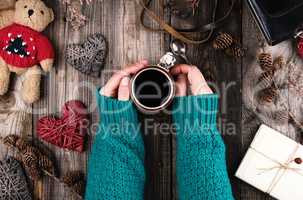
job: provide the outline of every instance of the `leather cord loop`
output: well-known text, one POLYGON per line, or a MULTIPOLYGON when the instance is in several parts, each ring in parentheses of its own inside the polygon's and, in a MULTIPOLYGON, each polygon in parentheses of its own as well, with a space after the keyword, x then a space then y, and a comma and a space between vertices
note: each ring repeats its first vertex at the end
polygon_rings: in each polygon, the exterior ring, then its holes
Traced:
POLYGON ((167 23, 158 16, 150 9, 149 8, 152 1, 153 0, 136 0, 142 7, 142 11, 140 17, 141 24, 142 24, 144 28, 150 31, 161 32, 166 32, 170 34, 175 38, 180 40, 186 43, 193 44, 201 44, 206 42, 210 39, 213 34, 215 29, 222 25, 224 21, 228 18, 232 11, 236 0, 232 0, 230 8, 228 10, 224 16, 217 20, 216 19, 218 4, 218 0, 214 0, 215 5, 213 10, 212 19, 210 23, 193 29, 176 29, 167 23), (158 29, 147 26, 144 22, 144 18, 146 14, 149 18, 150 18, 158 23, 160 27, 158 29), (194 38, 190 36, 196 33, 207 33, 206 37, 202 39, 198 40, 192 39, 194 38))

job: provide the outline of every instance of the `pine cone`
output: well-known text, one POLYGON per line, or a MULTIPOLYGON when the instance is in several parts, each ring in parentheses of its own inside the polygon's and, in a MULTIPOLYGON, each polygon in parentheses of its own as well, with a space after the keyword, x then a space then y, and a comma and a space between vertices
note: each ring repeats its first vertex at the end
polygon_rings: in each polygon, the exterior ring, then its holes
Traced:
POLYGON ((19 138, 16 142, 16 148, 21 152, 25 151, 27 147, 31 146, 30 145, 28 142, 21 138, 19 138))
POLYGON ((230 34, 224 33, 220 33, 215 39, 213 43, 213 48, 218 50, 219 49, 225 49, 229 47, 233 44, 234 40, 233 38, 230 34))
POLYGON ((62 179, 62 181, 70 187, 74 185, 75 183, 84 179, 83 173, 80 171, 74 171, 70 172, 67 172, 62 179))
POLYGON ((259 95, 259 99, 260 103, 271 103, 275 100, 278 95, 278 89, 272 86, 271 87, 264 89, 260 91, 258 97, 259 95))
POLYGON ((270 87, 273 81, 273 75, 272 71, 267 71, 265 72, 264 72, 260 75, 259 80, 260 85, 265 88, 269 87, 269 85, 270 87))
POLYGON ((73 188, 74 191, 78 194, 82 196, 84 194, 85 190, 85 182, 83 181, 78 181, 78 182, 74 184, 72 188, 73 188))
POLYGON ((37 154, 37 151, 34 147, 28 146, 22 157, 22 161, 25 166, 33 167, 34 166, 38 166, 39 158, 37 154))
POLYGON ((225 50, 225 53, 230 56, 237 58, 243 57, 244 55, 244 50, 240 47, 236 45, 234 45, 230 47, 225 50))
POLYGON ((259 54, 258 58, 261 69, 265 71, 273 71, 274 67, 273 66, 273 59, 271 54, 267 53, 262 53, 260 54, 259 54))
POLYGON ((274 60, 273 65, 275 69, 276 70, 281 69, 285 64, 284 58, 281 56, 278 57, 274 60))
POLYGON ((6 136, 3 140, 3 143, 8 146, 13 147, 17 146, 16 145, 16 142, 19 138, 19 136, 15 135, 10 135, 6 136))
POLYGON ((26 170, 28 177, 29 175, 29 178, 33 180, 37 180, 41 179, 42 175, 41 171, 37 166, 33 166, 29 167, 30 166, 24 166, 25 172, 26 170))

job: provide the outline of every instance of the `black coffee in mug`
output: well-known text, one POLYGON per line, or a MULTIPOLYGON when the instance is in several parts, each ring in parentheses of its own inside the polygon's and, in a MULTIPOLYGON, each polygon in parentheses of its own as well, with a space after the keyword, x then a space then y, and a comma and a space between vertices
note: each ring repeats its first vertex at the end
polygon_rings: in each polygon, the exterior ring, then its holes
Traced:
POLYGON ((166 107, 171 101, 174 95, 174 84, 172 79, 167 70, 161 68, 156 66, 151 66, 140 71, 133 77, 132 82, 131 95, 134 102, 138 107, 146 111, 157 111, 162 109, 166 107))

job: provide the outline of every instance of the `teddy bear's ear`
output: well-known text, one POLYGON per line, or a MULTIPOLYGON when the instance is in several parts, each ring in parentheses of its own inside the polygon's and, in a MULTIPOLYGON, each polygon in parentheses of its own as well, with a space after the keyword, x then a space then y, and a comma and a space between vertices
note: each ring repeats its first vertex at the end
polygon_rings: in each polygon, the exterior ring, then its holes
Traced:
POLYGON ((49 10, 51 18, 51 21, 54 21, 54 13, 52 9, 50 8, 49 10))

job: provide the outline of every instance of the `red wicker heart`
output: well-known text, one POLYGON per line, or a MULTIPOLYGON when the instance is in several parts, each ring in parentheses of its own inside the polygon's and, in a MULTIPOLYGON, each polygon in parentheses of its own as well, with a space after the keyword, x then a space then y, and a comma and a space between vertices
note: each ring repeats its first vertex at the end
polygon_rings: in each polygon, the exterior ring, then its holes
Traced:
POLYGON ((87 111, 85 105, 81 101, 73 100, 74 101, 69 101, 63 106, 62 113, 62 118, 57 118, 53 116, 46 116, 40 119, 37 126, 37 133, 39 137, 45 141, 58 146, 58 147, 70 150, 79 152, 83 152, 84 148, 84 143, 86 132, 84 129, 81 129, 81 125, 84 124, 87 119, 87 111))

